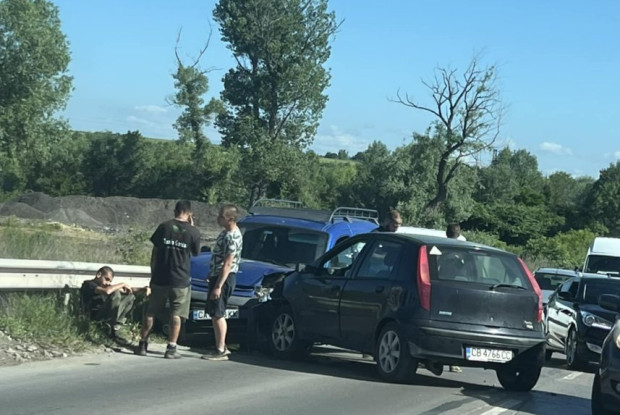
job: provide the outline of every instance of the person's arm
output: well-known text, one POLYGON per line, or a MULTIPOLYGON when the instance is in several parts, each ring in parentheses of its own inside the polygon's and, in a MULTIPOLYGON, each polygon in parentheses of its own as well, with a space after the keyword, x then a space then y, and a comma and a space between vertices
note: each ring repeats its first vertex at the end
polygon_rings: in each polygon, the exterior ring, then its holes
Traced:
POLYGON ((125 293, 127 293, 132 292, 132 288, 129 285, 125 283, 117 283, 119 284, 114 284, 107 286, 99 286, 95 288, 95 293, 98 294, 102 294, 109 295, 119 290, 120 290, 125 293))
POLYGON ((146 286, 142 287, 132 287, 131 290, 133 294, 137 294, 143 292, 144 292, 146 297, 150 296, 151 292, 151 290, 150 286, 146 286))
POLYGON ((151 274, 151 276, 154 272, 156 264, 157 248, 154 246, 152 250, 150 262, 151 274))

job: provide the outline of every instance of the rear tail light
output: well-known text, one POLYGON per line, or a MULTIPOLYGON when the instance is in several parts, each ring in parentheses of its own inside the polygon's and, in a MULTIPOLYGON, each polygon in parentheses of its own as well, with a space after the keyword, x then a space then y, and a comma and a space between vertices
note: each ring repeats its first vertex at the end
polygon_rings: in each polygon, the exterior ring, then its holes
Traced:
POLYGON ((528 277, 532 286, 533 286, 534 290, 538 297, 538 310, 537 321, 540 322, 542 321, 543 311, 543 295, 541 290, 534 276, 529 269, 523 260, 519 257, 519 261, 528 277))
POLYGON ((419 248, 417 278, 418 291, 421 307, 430 312, 431 296, 431 286, 427 247, 424 245, 419 248))

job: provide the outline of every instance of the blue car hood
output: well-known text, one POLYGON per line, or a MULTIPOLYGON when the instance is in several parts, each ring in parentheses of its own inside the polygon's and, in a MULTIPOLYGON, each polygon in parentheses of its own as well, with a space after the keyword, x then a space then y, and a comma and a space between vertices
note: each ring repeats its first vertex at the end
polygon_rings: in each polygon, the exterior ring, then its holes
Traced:
MULTIPOLYGON (((293 270, 289 267, 251 260, 242 259, 236 277, 236 283, 237 287, 254 287, 260 285, 265 275, 280 272, 286 273, 293 270)), ((205 291, 207 286, 205 279, 209 272, 212 253, 207 252, 191 258, 191 265, 190 272, 192 289, 196 289, 200 291, 205 291)))

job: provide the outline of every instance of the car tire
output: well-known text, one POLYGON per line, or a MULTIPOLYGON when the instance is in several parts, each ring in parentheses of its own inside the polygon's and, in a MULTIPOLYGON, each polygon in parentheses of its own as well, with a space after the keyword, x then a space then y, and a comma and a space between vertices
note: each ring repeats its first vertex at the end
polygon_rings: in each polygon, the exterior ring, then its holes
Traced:
POLYGON ((410 379, 415 375, 418 365, 418 360, 411 357, 407 341, 403 335, 402 331, 398 325, 394 323, 388 323, 381 331, 376 343, 375 358, 379 375, 384 380, 390 382, 399 383, 404 382, 410 379))
POLYGON ((584 362, 579 351, 580 347, 578 343, 577 336, 575 329, 571 328, 568 334, 565 344, 565 348, 566 362, 569 369, 573 370, 577 370, 584 366, 584 362))
POLYGON ((597 373, 594 378, 592 386, 591 403, 591 411, 592 415, 610 415, 617 414, 617 412, 612 412, 606 409, 602 405, 601 399, 600 382, 600 377, 598 373, 597 373))
POLYGON ((499 381, 503 388, 508 391, 522 391, 520 392, 530 391, 536 384, 540 376, 541 371, 541 367, 533 365, 525 365, 505 364, 496 369, 496 374, 499 381))
POLYGON ((278 358, 287 359, 298 359, 304 357, 307 353, 309 349, 310 343, 304 341, 299 338, 299 333, 293 313, 289 306, 281 306, 275 310, 271 318, 269 338, 269 347, 272 354, 278 358))

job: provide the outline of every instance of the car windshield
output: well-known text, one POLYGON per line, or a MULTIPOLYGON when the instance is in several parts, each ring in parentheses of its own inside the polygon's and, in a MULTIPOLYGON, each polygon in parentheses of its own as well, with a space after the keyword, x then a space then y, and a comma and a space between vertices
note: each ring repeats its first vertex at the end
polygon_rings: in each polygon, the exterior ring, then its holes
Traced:
POLYGON ((249 259, 294 267, 295 264, 301 263, 308 264, 312 262, 326 251, 329 236, 325 233, 290 227, 248 223, 240 223, 239 226, 243 234, 243 245, 242 258, 249 259))
POLYGON ((568 280, 572 276, 565 275, 548 273, 540 272, 535 272, 535 278, 539 285, 542 290, 548 290, 552 291, 556 289, 559 285, 568 280))
POLYGON ((616 257, 600 255, 589 255, 586 270, 586 272, 593 273, 605 274, 619 276, 620 274, 620 257, 616 257))
POLYGON ((603 294, 614 294, 620 296, 620 280, 614 279, 597 279, 585 281, 583 292, 583 304, 598 304, 599 296, 603 294))
POLYGON ((470 250, 461 248, 433 246, 429 251, 429 255, 431 271, 431 278, 442 280, 449 280, 492 285, 505 285, 530 288, 528 278, 519 262, 515 257, 494 252, 475 249, 470 250))

